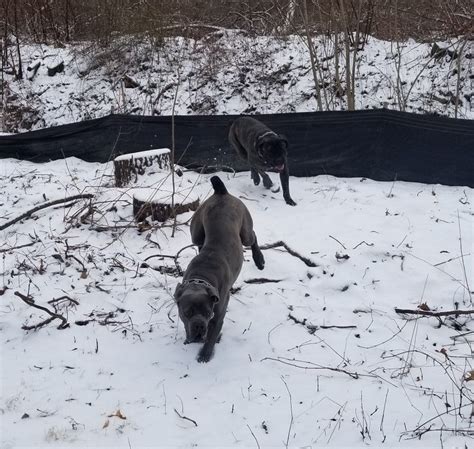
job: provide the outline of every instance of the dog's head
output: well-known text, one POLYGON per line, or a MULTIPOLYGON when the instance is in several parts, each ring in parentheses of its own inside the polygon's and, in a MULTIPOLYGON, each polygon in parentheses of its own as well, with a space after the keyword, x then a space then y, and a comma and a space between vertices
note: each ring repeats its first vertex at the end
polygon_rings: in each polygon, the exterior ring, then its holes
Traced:
POLYGON ((273 133, 265 133, 256 140, 256 150, 263 168, 268 171, 282 172, 284 171, 287 158, 288 141, 284 136, 273 133))
POLYGON ((214 307, 219 300, 219 295, 216 289, 212 286, 199 283, 191 283, 178 284, 174 293, 174 297, 178 307, 179 316, 184 324, 186 335, 186 339, 185 343, 200 342, 205 340, 207 336, 208 326, 210 321, 214 315, 214 307))

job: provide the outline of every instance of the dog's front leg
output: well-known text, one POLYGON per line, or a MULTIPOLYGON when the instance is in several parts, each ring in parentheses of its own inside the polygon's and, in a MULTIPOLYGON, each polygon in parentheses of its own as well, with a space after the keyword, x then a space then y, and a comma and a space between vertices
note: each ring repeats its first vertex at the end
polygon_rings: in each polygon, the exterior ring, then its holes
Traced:
POLYGON ((283 196, 285 200, 285 202, 289 205, 295 206, 296 202, 291 198, 289 191, 289 173, 288 164, 286 161, 285 165, 285 169, 280 174, 280 179, 282 187, 283 192, 283 196))
POLYGON ((253 181, 255 186, 258 186, 260 183, 260 177, 259 173, 257 169, 253 167, 251 167, 251 178, 253 181))
POLYGON ((259 173, 262 178, 264 187, 267 189, 271 189, 272 185, 273 187, 273 182, 272 182, 270 177, 269 176, 265 171, 260 169, 259 172, 259 173))
POLYGON ((208 331, 206 340, 202 348, 200 349, 197 360, 201 363, 207 363, 212 357, 215 345, 218 340, 223 324, 224 316, 216 315, 210 322, 208 326, 208 331))

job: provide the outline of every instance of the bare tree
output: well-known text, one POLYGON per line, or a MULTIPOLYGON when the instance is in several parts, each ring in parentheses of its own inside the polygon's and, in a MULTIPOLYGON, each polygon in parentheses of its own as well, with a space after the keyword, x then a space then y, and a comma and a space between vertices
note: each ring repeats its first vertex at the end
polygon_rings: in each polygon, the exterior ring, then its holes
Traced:
POLYGON ((16 74, 16 78, 19 79, 23 79, 23 69, 21 53, 20 44, 20 37, 18 17, 18 4, 15 0, 14 5, 14 25, 16 45, 16 48, 18 60, 18 68, 16 74))

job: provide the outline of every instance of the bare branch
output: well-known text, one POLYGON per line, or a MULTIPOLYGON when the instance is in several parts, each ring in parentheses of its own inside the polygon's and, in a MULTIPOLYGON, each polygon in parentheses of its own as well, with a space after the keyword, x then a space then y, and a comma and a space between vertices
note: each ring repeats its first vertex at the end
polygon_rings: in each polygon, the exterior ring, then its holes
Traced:
POLYGON ((395 312, 399 314, 411 314, 432 317, 454 316, 463 315, 469 315, 474 314, 474 310, 456 310, 436 312, 437 311, 428 311, 416 309, 405 309, 395 308, 395 312))
POLYGON ((66 329, 69 325, 66 318, 59 314, 52 311, 45 307, 36 304, 33 298, 25 295, 15 290, 14 294, 21 299, 30 306, 43 311, 50 315, 50 318, 34 326, 23 326, 22 329, 27 330, 36 329, 42 327, 55 319, 61 320, 61 324, 58 327, 58 329, 66 329))
POLYGON ((285 242, 281 241, 277 241, 277 242, 270 244, 261 245, 260 248, 262 250, 271 249, 279 247, 284 247, 288 253, 295 257, 296 257, 303 261, 307 266, 312 267, 317 267, 318 265, 309 259, 301 255, 289 247, 285 242))
POLYGON ((27 211, 14 219, 7 222, 0 226, 0 230, 3 230, 25 218, 29 217, 34 213, 42 209, 58 204, 84 198, 88 199, 93 198, 93 194, 78 194, 80 195, 75 195, 68 197, 47 202, 39 205, 27 211))

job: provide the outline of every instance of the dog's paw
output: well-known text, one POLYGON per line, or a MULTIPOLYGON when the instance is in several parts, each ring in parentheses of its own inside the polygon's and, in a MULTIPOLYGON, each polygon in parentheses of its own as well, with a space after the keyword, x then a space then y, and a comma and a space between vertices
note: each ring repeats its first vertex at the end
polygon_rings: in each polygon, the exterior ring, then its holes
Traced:
POLYGON ((298 204, 291 198, 285 198, 286 205, 287 204, 292 206, 296 206, 298 204))
POLYGON ((270 178, 267 176, 263 178, 263 184, 266 189, 271 189, 273 186, 274 185, 270 178))
POLYGON ((261 253, 253 256, 254 261, 256 266, 259 270, 263 270, 265 265, 264 255, 261 253))
POLYGON ((260 174, 259 176, 258 172, 252 170, 251 173, 251 178, 253 181, 255 186, 258 186, 260 183, 260 174))
POLYGON ((205 350, 205 348, 202 348, 198 355, 197 360, 200 363, 208 363, 212 357, 212 350, 205 350))

